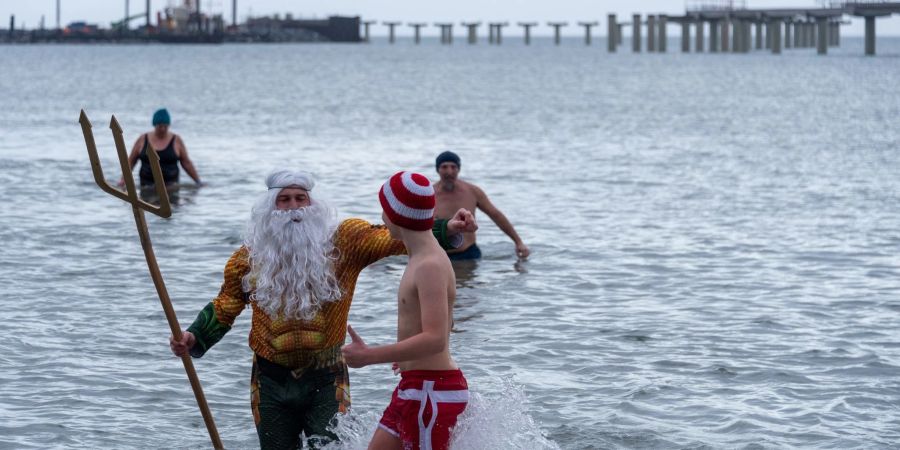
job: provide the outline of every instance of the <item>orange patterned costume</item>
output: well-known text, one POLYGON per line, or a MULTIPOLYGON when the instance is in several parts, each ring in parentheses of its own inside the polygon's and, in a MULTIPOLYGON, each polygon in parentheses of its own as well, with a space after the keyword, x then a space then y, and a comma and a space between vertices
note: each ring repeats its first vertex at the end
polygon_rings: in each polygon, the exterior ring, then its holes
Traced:
MULTIPOLYGON (((264 363, 287 372, 297 380, 305 374, 325 370, 337 374, 334 384, 338 411, 345 412, 350 403, 349 378, 340 350, 345 340, 347 320, 358 276, 365 267, 387 256, 405 254, 406 250, 401 241, 393 239, 384 225, 373 225, 361 219, 347 219, 340 224, 335 232, 334 243, 339 255, 334 269, 340 288, 342 297, 337 301, 325 303, 312 320, 293 320, 282 317, 271 317, 249 300, 249 293, 243 290, 242 279, 250 271, 249 250, 243 246, 233 254, 225 267, 223 284, 217 297, 207 305, 188 329, 196 337, 196 343, 191 350, 191 356, 200 357, 230 330, 236 317, 250 304, 253 310, 249 344, 255 354, 251 393, 255 421, 259 427, 259 366, 264 363)), ((450 247, 445 220, 436 223, 433 231, 443 246, 450 247)))

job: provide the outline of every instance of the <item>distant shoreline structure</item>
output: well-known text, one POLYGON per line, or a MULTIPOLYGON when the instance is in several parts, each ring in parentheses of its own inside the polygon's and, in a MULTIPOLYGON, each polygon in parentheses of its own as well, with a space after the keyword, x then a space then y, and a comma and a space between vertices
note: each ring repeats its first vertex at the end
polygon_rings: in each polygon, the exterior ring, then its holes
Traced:
POLYGON ((126 29, 120 26, 107 29, 83 22, 74 22, 62 29, 14 29, 14 18, 9 29, 0 29, 0 44, 26 44, 43 43, 76 44, 95 43, 118 44, 161 43, 215 44, 228 42, 361 42, 359 17, 332 16, 325 19, 301 19, 272 17, 250 18, 243 25, 226 27, 220 16, 210 18, 201 17, 181 22, 172 20, 160 22, 171 26, 145 26, 135 29, 126 29))
MULTIPOLYGON (((874 0, 819 1, 819 7, 781 8, 747 8, 745 0, 687 0, 685 15, 635 14, 620 21, 616 14, 607 14, 607 50, 613 54, 624 43, 623 30, 630 29, 633 52, 663 53, 667 51, 669 25, 681 25, 681 52, 748 53, 753 49, 771 51, 774 55, 789 49, 815 48, 818 54, 826 55, 829 47, 840 47, 842 25, 846 24, 845 16, 862 18, 865 22, 865 55, 874 55, 876 47, 876 19, 900 13, 900 1, 874 0), (646 46, 641 30, 646 28, 646 46)), ((39 30, 16 29, 15 16, 11 16, 8 30, 0 30, 0 43, 206 43, 217 44, 227 42, 371 42, 370 28, 379 21, 363 20, 359 17, 331 16, 325 19, 294 19, 291 14, 248 18, 244 24, 237 24, 236 0, 232 0, 232 24, 227 26, 221 14, 211 15, 201 12, 199 0, 183 0, 183 6, 168 7, 156 13, 156 25, 151 25, 150 4, 147 0, 147 11, 130 16, 126 5, 126 16, 107 29, 84 22, 74 22, 63 28, 59 26, 59 0, 57 0, 57 27, 45 30, 43 16, 39 30), (144 18, 144 25, 132 30, 128 23, 144 18)), ((500 45, 507 22, 488 22, 490 45, 500 45)), ((454 36, 452 21, 430 24, 441 29, 441 44, 452 45, 454 36)), ((464 22, 468 44, 476 44, 482 22, 464 22)), ((592 28, 601 26, 600 21, 579 21, 576 25, 584 28, 585 44, 592 45, 592 28)), ((396 37, 395 29, 405 23, 399 21, 382 21, 381 25, 388 27, 388 42, 394 44, 396 37)), ((552 28, 556 46, 561 43, 561 28, 569 26, 569 22, 546 22, 552 28)), ((524 44, 530 45, 532 28, 540 26, 538 22, 518 22, 518 26, 524 28, 524 44)), ((423 22, 404 24, 413 28, 415 44, 421 43, 421 29, 430 25, 423 22)))

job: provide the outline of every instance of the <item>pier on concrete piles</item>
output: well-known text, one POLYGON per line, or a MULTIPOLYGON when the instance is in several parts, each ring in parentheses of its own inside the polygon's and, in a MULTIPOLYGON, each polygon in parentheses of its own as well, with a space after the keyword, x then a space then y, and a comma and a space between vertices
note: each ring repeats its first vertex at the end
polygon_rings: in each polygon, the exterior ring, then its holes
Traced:
MULTIPOLYGON (((697 3, 700 7, 689 7, 681 17, 650 13, 644 21, 642 14, 633 13, 631 23, 620 23, 616 14, 608 14, 607 19, 608 52, 615 53, 623 38, 623 27, 631 25, 632 51, 639 54, 642 50, 663 53, 667 51, 667 30, 670 23, 681 25, 681 52, 693 52, 717 52, 749 53, 752 49, 767 50, 774 54, 790 49, 816 49, 817 54, 826 55, 829 48, 841 46, 840 28, 846 16, 863 18, 865 22, 865 55, 874 55, 876 51, 876 18, 900 14, 900 1, 830 1, 827 6, 816 8, 756 8, 734 7, 735 2, 722 1, 717 4, 710 0, 697 3), (646 25, 646 48, 643 43, 643 29, 646 25)), ((509 25, 504 22, 489 23, 489 43, 499 45, 502 41, 502 27, 509 25)), ((601 24, 596 21, 582 21, 577 23, 585 29, 585 45, 592 45, 592 28, 601 24)), ((567 26, 568 22, 546 22, 553 30, 555 46, 561 44, 561 28, 567 26)), ((477 44, 477 32, 480 22, 462 22, 468 29, 468 43, 477 44)), ((452 24, 434 24, 442 28, 441 43, 452 44, 452 24)), ((524 29, 525 45, 531 45, 531 28, 538 26, 537 22, 518 22, 524 29)), ((383 22, 389 29, 389 42, 394 43, 394 27, 400 22, 383 22)), ((369 41, 369 26, 375 21, 360 21, 364 28, 363 41, 369 41)), ((14 18, 10 19, 10 36, 15 29, 14 18)), ((409 23, 415 28, 416 38, 419 43, 419 27, 409 23)))

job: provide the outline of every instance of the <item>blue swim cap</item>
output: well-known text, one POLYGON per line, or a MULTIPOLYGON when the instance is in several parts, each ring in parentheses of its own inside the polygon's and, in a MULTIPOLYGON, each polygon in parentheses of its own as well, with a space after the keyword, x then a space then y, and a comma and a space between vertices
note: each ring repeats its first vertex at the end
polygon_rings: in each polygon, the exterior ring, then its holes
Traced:
POLYGON ((439 169, 440 165, 445 162, 451 162, 456 164, 458 168, 461 167, 461 161, 458 155, 451 151, 446 151, 437 156, 436 161, 436 169, 439 169))
POLYGON ((161 124, 170 125, 171 121, 169 113, 165 108, 163 108, 156 111, 153 115, 152 121, 152 125, 155 126, 161 124))

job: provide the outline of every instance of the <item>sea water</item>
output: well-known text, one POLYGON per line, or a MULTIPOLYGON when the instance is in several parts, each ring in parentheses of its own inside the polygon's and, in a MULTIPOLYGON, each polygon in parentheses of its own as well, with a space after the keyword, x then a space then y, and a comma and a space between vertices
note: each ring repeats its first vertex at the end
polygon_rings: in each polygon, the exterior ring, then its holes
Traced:
MULTIPOLYGON (((607 53, 603 41, 587 48, 578 40, 538 40, 529 48, 510 38, 501 46, 423 44, 175 46, 151 45, 45 45, 0 47, 0 286, 0 448, 203 448, 210 443, 181 364, 168 350, 169 331, 142 254, 129 206, 96 188, 77 119, 81 108, 90 116, 107 180, 117 182, 120 172, 108 123, 115 113, 129 146, 149 129, 153 110, 166 106, 206 186, 179 190, 172 218, 147 217, 156 255, 179 319, 185 328, 218 291, 226 258, 239 246, 251 205, 265 190, 264 175, 275 166, 313 171, 320 181, 313 194, 330 201, 343 217, 381 218, 376 189, 394 171, 410 168, 435 178, 433 158, 447 148, 462 155, 461 177, 481 186, 533 251, 528 261, 516 261, 512 243, 483 212, 478 214, 483 260, 456 266, 458 286, 451 351, 470 382, 472 401, 457 427, 456 448, 890 448, 900 443, 900 230, 900 144, 900 39, 880 38, 877 57, 864 57, 861 39, 849 38, 822 58, 811 49, 735 54, 680 54, 673 42, 668 54, 607 53)), ((249 404, 249 311, 245 311, 228 335, 195 364, 226 448, 258 447, 249 404)), ((396 256, 370 266, 360 277, 349 321, 373 345, 395 339, 396 289, 406 261, 396 256)), ((364 448, 397 380, 388 366, 351 370, 354 409, 336 425, 342 448, 364 448)))

